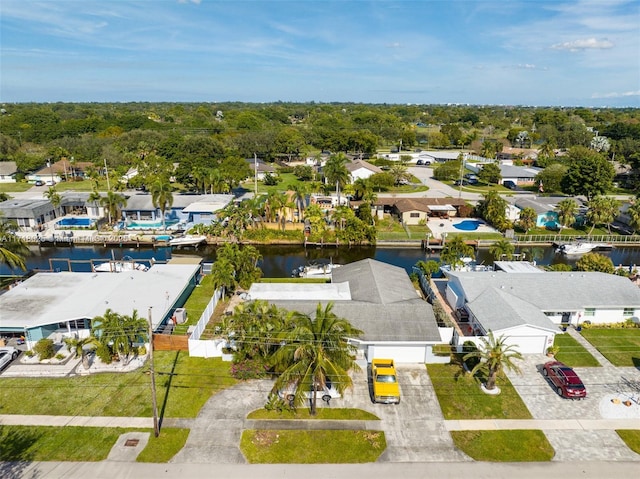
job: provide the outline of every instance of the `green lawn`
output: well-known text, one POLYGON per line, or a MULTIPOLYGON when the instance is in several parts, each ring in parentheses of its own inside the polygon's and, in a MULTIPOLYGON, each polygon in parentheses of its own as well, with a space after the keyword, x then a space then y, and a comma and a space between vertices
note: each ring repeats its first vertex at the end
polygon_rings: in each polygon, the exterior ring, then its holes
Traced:
POLYGON ((185 326, 198 324, 197 323, 214 293, 213 279, 213 275, 206 275, 191 293, 184 306, 187 313, 187 320, 185 326))
MULTIPOLYGON (((4 414, 102 416, 152 417, 150 378, 145 369, 127 373, 106 373, 80 377, 62 378, 2 378, 0 390, 0 411, 4 414)), ((187 352, 157 351, 155 355, 156 387, 159 415, 166 417, 195 417, 206 401, 216 392, 236 383, 229 373, 230 363, 224 362, 219 358, 203 358, 189 357, 187 352)))
POLYGON ((312 420, 322 419, 331 420, 379 420, 379 418, 370 412, 359 409, 341 408, 329 408, 319 407, 315 416, 311 415, 309 409, 287 409, 280 412, 273 410, 269 411, 264 409, 255 410, 248 414, 247 419, 272 420, 282 420, 280 419, 293 420, 303 419, 312 420))
POLYGON ((0 461, 21 461, 25 462, 40 461, 81 461, 92 462, 105 460, 116 441, 121 434, 134 431, 149 432, 150 436, 149 442, 137 459, 141 462, 168 462, 185 444, 189 431, 185 429, 163 428, 159 437, 155 438, 151 429, 77 427, 71 426, 63 427, 41 426, 0 426, 0 442, 3 446, 0 450, 0 461))
POLYGON ((640 454, 640 430, 616 430, 617 433, 629 448, 638 454, 640 454))
POLYGON ((555 356, 556 359, 572 367, 596 367, 601 365, 598 362, 583 346, 567 333, 555 335, 554 345, 558 346, 560 350, 555 356))
POLYGON ((448 232, 446 238, 450 239, 455 236, 460 237, 464 240, 467 241, 484 240, 482 241, 493 240, 500 240, 505 238, 501 233, 497 232, 494 233, 490 232, 472 232, 462 233, 452 232, 448 232))
POLYGON ((361 463, 374 462, 387 447, 383 431, 320 430, 314 431, 292 430, 245 430, 242 435, 240 447, 249 463, 276 464, 296 463, 301 464, 320 464, 361 463))
POLYGON ((6 193, 10 194, 12 192, 23 192, 28 190, 34 186, 33 184, 20 182, 16 183, 0 183, 0 193, 6 193))
POLYGON ((640 367, 640 328, 628 329, 601 329, 592 327, 588 329, 583 329, 581 334, 593 345, 612 363, 616 366, 625 367, 640 367))
POLYGON ((499 377, 497 383, 502 392, 498 395, 489 395, 482 392, 478 381, 468 373, 464 372, 457 363, 448 364, 427 364, 427 369, 444 415, 445 419, 532 419, 531 414, 509 381, 507 377, 503 375, 499 377))
POLYGON ((553 457, 555 452, 542 431, 536 430, 503 430, 499 431, 452 431, 451 435, 456 446, 476 461, 503 462, 531 462, 550 461, 553 457))

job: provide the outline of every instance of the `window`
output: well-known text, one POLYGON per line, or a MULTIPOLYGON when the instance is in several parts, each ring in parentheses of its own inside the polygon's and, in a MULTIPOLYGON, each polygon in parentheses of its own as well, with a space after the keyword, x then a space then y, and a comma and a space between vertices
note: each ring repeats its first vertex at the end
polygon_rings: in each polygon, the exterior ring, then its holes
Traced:
POLYGON ((624 308, 623 313, 623 317, 627 318, 630 317, 634 316, 635 310, 635 308, 624 308))
POLYGON ((595 316, 595 308, 585 308, 584 315, 586 317, 591 317, 595 316))
POLYGON ((417 212, 411 212, 410 215, 411 218, 419 218, 420 216, 421 215, 417 212))

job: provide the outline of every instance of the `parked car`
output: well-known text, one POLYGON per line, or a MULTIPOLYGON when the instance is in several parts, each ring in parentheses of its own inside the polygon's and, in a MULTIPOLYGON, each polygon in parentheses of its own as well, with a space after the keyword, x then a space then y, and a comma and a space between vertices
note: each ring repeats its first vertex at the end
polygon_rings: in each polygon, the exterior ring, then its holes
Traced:
POLYGON ((0 370, 5 368, 11 362, 17 358, 20 352, 15 348, 10 346, 0 347, 0 370))
POLYGON ((40 186, 44 186, 45 184, 45 182, 41 180, 36 180, 34 184, 34 185, 39 187, 40 186))
POLYGON ((585 386, 578 376, 572 368, 559 361, 551 361, 544 364, 542 373, 551 383, 555 388, 557 393, 564 398, 575 399, 581 399, 585 398, 587 394, 585 386))
POLYGON ((424 161, 420 159, 418 159, 416 163, 416 165, 420 166, 424 165, 424 161))
POLYGON ((464 180, 456 180, 454 183, 455 186, 465 186, 469 184, 469 182, 468 181, 463 179, 464 180))
MULTIPOLYGON (((332 384, 328 377, 324 388, 320 387, 316 387, 316 398, 321 399, 328 404, 332 398, 340 398, 341 394, 337 390, 332 384)), ((294 405, 296 384, 292 384, 282 390, 278 391, 278 396, 282 399, 288 401, 290 405, 294 405)), ((313 391, 309 391, 305 392, 305 398, 310 400, 313 396, 313 391)))
POLYGON ((513 181, 507 180, 503 182, 503 186, 509 189, 515 190, 517 186, 513 181))

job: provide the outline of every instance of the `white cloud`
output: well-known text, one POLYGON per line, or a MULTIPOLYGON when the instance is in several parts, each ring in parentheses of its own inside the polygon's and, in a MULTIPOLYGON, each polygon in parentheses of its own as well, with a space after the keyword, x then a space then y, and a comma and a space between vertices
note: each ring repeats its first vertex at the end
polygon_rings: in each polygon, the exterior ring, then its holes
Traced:
POLYGON ((558 43, 551 46, 552 49, 561 50, 577 51, 581 50, 594 49, 608 49, 613 48, 614 43, 606 39, 587 38, 589 39, 582 39, 566 42, 558 43))
POLYGON ((400 42, 394 42, 387 45, 387 48, 402 48, 402 46, 400 42))
POLYGON ((640 96, 640 89, 635 91, 631 91, 619 93, 617 92, 604 93, 604 94, 595 93, 590 97, 594 99, 601 98, 625 98, 629 97, 640 96))

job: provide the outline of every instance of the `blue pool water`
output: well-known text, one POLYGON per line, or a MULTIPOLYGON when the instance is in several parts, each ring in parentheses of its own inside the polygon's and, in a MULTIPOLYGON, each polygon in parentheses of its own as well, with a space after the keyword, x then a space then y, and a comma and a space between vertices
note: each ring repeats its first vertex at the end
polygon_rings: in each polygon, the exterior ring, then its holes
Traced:
POLYGON ((88 227, 93 226, 94 220, 90 218, 82 218, 69 217, 60 219, 57 223, 60 226, 65 226, 70 227, 74 226, 81 227, 88 227))
MULTIPOLYGON (((123 226, 127 229, 159 229, 163 227, 163 224, 161 220, 156 221, 152 221, 129 221, 123 226)), ((177 220, 166 220, 165 224, 167 228, 179 222, 177 220)))
POLYGON ((459 230, 468 231, 474 231, 478 229, 478 228, 482 223, 482 222, 475 220, 463 220, 462 222, 454 224, 453 227, 459 230))

